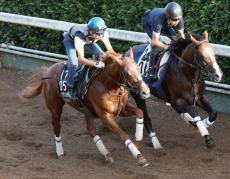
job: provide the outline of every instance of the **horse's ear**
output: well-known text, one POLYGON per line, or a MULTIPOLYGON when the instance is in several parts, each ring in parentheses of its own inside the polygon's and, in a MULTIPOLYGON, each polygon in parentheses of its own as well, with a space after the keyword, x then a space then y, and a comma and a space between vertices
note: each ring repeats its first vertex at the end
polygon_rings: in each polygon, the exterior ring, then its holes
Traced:
POLYGON ((190 32, 189 36, 190 34, 191 41, 197 45, 199 44, 199 40, 198 42, 191 34, 190 32))
POLYGON ((203 40, 208 41, 208 35, 207 31, 204 31, 203 35, 205 39, 203 40))
POLYGON ((134 55, 133 50, 134 49, 130 48, 130 58, 134 60, 134 55))
POLYGON ((111 54, 110 53, 110 57, 120 65, 122 66, 123 62, 119 57, 119 55, 111 54))

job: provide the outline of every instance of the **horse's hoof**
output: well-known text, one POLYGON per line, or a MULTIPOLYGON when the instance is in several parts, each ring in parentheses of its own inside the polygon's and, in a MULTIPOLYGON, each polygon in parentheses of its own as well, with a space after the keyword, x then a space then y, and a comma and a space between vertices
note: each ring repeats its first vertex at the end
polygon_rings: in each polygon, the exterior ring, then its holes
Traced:
POLYGON ((114 161, 111 155, 109 154, 108 153, 105 157, 105 163, 109 166, 111 166, 112 165, 114 161))
POLYGON ((149 162, 145 159, 143 159, 139 161, 138 164, 140 166, 144 168, 145 167, 149 166, 149 162))
POLYGON ((205 140, 206 146, 208 149, 212 149, 215 145, 215 141, 213 139, 210 135, 206 135, 208 136, 205 136, 205 140))
POLYGON ((57 157, 58 159, 62 159, 64 156, 64 154, 60 154, 62 155, 57 155, 57 157))

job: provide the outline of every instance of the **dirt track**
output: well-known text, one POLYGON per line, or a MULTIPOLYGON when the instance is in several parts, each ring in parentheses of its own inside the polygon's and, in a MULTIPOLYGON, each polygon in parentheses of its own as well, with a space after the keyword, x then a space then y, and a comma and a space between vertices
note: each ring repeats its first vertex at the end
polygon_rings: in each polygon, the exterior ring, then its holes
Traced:
MULTIPOLYGON (((230 116, 225 114, 219 114, 218 119, 214 126, 209 129, 210 134, 213 136, 216 142, 216 147, 212 150, 206 149, 204 141, 198 132, 192 127, 188 127, 174 111, 169 107, 165 106, 162 102, 156 101, 147 102, 150 110, 150 115, 160 141, 164 149, 157 151, 148 145, 149 139, 146 133, 144 139, 141 151, 145 157, 149 160, 150 166, 144 169, 138 166, 130 153, 118 138, 102 127, 99 120, 97 122, 97 128, 105 144, 111 152, 115 163, 110 167, 106 166, 93 141, 89 136, 87 132, 83 115, 68 106, 65 106, 62 117, 62 135, 65 154, 64 158, 60 160, 56 159, 55 154, 55 147, 51 123, 50 114, 41 95, 30 103, 23 104, 17 97, 17 93, 26 83, 25 79, 29 76, 23 72, 6 69, 0 69, 0 109, 1 113, 0 122, 0 178, 4 179, 9 178, 31 178, 35 179, 42 178, 48 179, 53 178, 100 178, 113 179, 128 178, 137 179, 141 178, 150 179, 179 179, 177 178, 186 179, 194 178, 202 179, 206 178, 213 179, 230 179, 230 116)), ((120 126, 129 134, 134 137, 135 121, 128 117, 127 119, 119 119, 120 126)))

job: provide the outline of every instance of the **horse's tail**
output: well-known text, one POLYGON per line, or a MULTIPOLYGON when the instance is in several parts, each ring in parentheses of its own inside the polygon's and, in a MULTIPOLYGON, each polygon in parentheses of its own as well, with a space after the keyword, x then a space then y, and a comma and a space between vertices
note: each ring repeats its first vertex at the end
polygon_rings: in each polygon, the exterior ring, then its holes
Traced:
POLYGON ((40 71, 37 73, 32 75, 29 79, 29 84, 23 89, 18 94, 18 95, 22 101, 26 101, 35 97, 42 93, 43 86, 44 82, 43 78, 47 75, 48 69, 47 67, 42 67, 40 71))

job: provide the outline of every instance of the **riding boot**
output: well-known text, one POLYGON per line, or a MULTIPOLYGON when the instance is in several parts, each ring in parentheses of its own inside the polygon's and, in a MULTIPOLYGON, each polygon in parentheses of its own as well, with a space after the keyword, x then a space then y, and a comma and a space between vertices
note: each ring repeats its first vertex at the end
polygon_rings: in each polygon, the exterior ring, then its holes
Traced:
POLYGON ((68 68, 67 84, 67 93, 65 95, 66 98, 73 99, 74 101, 75 97, 74 90, 73 91, 74 87, 75 79, 76 67, 74 65, 70 65, 68 68))
POLYGON ((154 47, 152 47, 150 57, 149 69, 147 71, 147 75, 149 79, 154 79, 156 78, 155 71, 156 71, 154 67, 155 63, 156 64, 158 57, 159 52, 162 50, 162 49, 154 47))

